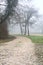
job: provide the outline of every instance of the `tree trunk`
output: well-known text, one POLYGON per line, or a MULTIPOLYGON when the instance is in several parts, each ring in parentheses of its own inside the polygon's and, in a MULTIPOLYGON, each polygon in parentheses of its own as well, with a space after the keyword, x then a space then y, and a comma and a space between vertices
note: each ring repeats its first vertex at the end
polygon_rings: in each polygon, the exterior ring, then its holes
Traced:
POLYGON ((29 35, 29 26, 28 28, 28 37, 29 35))
POLYGON ((28 27, 28 37, 29 35, 29 21, 27 25, 28 27))
POLYGON ((20 26, 21 34, 23 34, 21 23, 20 22, 20 26))
POLYGON ((26 35, 26 22, 25 25, 25 31, 24 35, 26 35))
POLYGON ((3 38, 9 37, 8 36, 8 31, 7 26, 7 22, 3 22, 5 23, 0 24, 0 39, 3 38))

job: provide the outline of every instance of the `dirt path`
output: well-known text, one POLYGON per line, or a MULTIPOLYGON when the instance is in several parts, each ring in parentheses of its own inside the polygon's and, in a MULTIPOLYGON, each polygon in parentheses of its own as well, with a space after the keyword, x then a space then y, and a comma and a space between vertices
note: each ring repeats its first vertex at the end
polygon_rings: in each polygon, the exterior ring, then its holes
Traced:
POLYGON ((31 41, 30 39, 23 37, 19 37, 18 35, 17 39, 14 39, 13 41, 5 43, 4 45, 0 46, 0 65, 38 65, 37 61, 37 57, 35 56, 34 45, 31 41))

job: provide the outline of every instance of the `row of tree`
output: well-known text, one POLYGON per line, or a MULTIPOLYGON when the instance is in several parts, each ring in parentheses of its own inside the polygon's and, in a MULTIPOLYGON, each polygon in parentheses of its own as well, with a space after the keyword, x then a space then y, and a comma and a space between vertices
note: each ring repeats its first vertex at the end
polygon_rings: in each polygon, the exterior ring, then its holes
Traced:
MULTIPOLYGON (((28 34, 29 36, 29 26, 31 26, 36 23, 38 18, 39 18, 39 15, 37 9, 36 9, 32 6, 30 7, 27 3, 26 5, 18 3, 18 5, 15 10, 15 14, 14 18, 16 19, 16 22, 12 24, 19 24, 20 26, 21 34, 25 34, 25 35, 28 34), (23 30, 23 26, 24 28, 26 30, 23 30), (23 32, 24 32, 25 33, 23 33, 23 32), (27 32, 28 32, 28 33, 27 34, 27 32)), ((27 1, 29 3, 32 1, 27 1)))
MULTIPOLYGON (((10 23, 10 24, 14 24, 14 25, 19 24, 20 25, 21 34, 23 34, 23 30, 22 27, 24 27, 25 31, 24 33, 26 35, 26 32, 28 30, 28 35, 29 35, 29 26, 32 26, 35 23, 39 15, 38 15, 38 11, 33 6, 30 7, 31 6, 26 4, 26 5, 23 5, 23 4, 19 3, 19 0, 6 0, 6 1, 4 0, 0 2, 0 6, 2 6, 2 7, 0 7, 0 9, 2 9, 3 10, 3 13, 2 12, 0 12, 0 37, 3 37, 3 36, 8 36, 8 28, 7 27, 8 27, 8 25, 10 23), (4 6, 5 8, 4 10, 2 8, 4 6), (2 3, 5 2, 5 4, 2 3), (13 20, 15 20, 13 21, 13 20), (12 21, 11 21, 12 20, 12 21), (14 22, 15 21, 15 22, 14 22)), ((28 4, 31 2, 30 0, 27 0, 28 4)), ((26 3, 26 2, 25 3, 26 3)))

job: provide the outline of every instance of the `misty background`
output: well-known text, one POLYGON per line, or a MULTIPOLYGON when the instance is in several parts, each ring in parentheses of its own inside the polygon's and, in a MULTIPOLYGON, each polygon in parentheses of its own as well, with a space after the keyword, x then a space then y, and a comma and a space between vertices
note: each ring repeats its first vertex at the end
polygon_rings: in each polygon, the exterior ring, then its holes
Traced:
MULTIPOLYGON (((9 19, 7 20, 7 29, 8 29, 9 34, 21 34, 22 31, 24 35, 24 32, 27 34, 29 33, 29 34, 43 34, 43 8, 42 7, 43 6, 43 1, 42 0, 30 0, 28 1, 28 0, 26 0, 24 1, 24 0, 18 0, 18 2, 17 4, 16 7, 13 7, 13 10, 16 10, 13 12, 13 15, 12 14, 9 16, 9 19), (25 24, 24 21, 27 21, 28 22, 29 21, 30 22, 29 25, 28 25, 28 23, 26 23, 27 27, 26 27, 26 32, 25 32, 25 27, 24 26, 25 26, 25 24), (29 15, 32 15, 32 17, 30 17, 30 19, 29 19, 29 15), (21 23, 21 26, 20 25, 19 23, 21 23), (20 30, 20 27, 22 27, 20 30), (30 29, 28 30, 28 28, 30 29), (31 12, 29 13, 29 12, 31 12), (9 23, 8 22, 9 21, 9 23), (30 26, 28 27, 28 26, 30 26), (21 30, 21 29, 23 29, 21 30), (15 12, 15 13, 14 13, 15 12), (11 15, 12 15, 12 16, 11 15), (10 24, 9 23, 10 23, 10 24), (29 31, 29 32, 28 32, 29 31)), ((5 9, 6 9, 7 6, 8 4, 7 0, 0 0, 0 2, 2 5, 0 5, 0 12, 2 13, 0 14, 0 18, 2 17, 2 19, 0 19, 0 21, 4 19, 4 17, 1 16, 2 14, 4 15, 6 11, 5 9), (4 5, 3 7, 2 5, 4 5), (4 12, 4 13, 3 12, 4 12)), ((10 11, 9 12, 10 12, 10 11)), ((7 13, 8 13, 8 12, 7 13)))
MULTIPOLYGON (((30 7, 32 6, 36 8, 37 9, 39 14, 40 14, 40 18, 38 19, 36 23, 29 27, 30 33, 30 34, 34 33, 34 34, 38 33, 36 34, 43 34, 43 10, 42 5, 43 7, 43 1, 41 0, 34 0, 30 2, 32 3, 29 4, 27 0, 23 1, 25 0, 18 0, 18 5, 19 3, 24 6, 26 5, 30 5, 30 7)), ((8 26, 9 32, 11 34, 21 34, 19 24, 13 25, 15 24, 12 24, 8 26)))

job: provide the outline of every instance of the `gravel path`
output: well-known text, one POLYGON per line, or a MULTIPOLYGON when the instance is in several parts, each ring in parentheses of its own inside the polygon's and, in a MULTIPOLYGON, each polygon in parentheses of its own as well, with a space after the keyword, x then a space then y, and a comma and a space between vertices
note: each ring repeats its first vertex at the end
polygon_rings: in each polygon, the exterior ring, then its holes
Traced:
POLYGON ((37 56, 35 54, 35 47, 34 49, 35 46, 31 41, 30 39, 24 37, 20 37, 18 36, 17 38, 12 41, 4 43, 4 45, 1 45, 0 48, 0 65, 40 65, 37 60, 38 60, 37 56))

